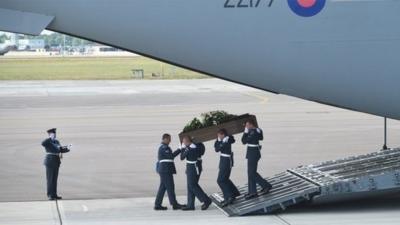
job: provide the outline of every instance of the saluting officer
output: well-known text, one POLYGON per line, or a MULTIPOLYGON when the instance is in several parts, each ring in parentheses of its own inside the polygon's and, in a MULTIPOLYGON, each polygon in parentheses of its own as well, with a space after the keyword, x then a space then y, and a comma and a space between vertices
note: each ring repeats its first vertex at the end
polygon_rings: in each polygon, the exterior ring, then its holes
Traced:
POLYGON ((154 210, 167 210, 167 207, 162 206, 162 203, 166 190, 168 195, 169 201, 173 208, 173 210, 181 209, 184 206, 177 202, 175 192, 175 186, 174 181, 173 174, 176 174, 176 170, 174 162, 174 158, 180 154, 181 150, 179 149, 173 152, 169 146, 171 139, 171 134, 163 134, 161 146, 159 147, 158 154, 157 171, 160 176, 160 184, 156 198, 155 203, 154 210))
POLYGON ((247 121, 244 133, 242 137, 242 143, 247 145, 247 151, 246 156, 248 163, 248 194, 246 194, 245 199, 249 199, 254 198, 258 196, 257 191, 257 184, 259 184, 262 188, 259 194, 262 195, 269 193, 272 186, 267 180, 263 179, 257 171, 258 162, 261 157, 261 147, 259 143, 263 138, 263 131, 259 128, 258 128, 253 120, 247 121))
POLYGON ((49 200, 63 199, 62 197, 57 195, 57 187, 59 168, 61 163, 62 153, 66 153, 70 151, 67 146, 61 146, 60 142, 56 138, 56 128, 52 128, 47 131, 49 138, 45 139, 42 144, 46 151, 46 156, 44 161, 44 165, 46 166, 47 190, 47 195, 49 200))
POLYGON ((211 203, 211 200, 199 185, 199 179, 201 171, 198 160, 201 155, 200 151, 195 144, 194 144, 189 136, 183 138, 181 157, 181 160, 186 160, 187 190, 187 205, 181 209, 185 211, 191 210, 195 210, 195 197, 199 198, 199 201, 203 203, 201 209, 204 210, 208 209, 211 203))
POLYGON ((228 135, 226 129, 220 129, 217 134, 217 139, 214 145, 216 153, 220 153, 219 171, 218 175, 217 182, 223 193, 224 199, 221 205, 223 207, 233 203, 235 201, 236 197, 240 196, 240 192, 230 179, 231 172, 233 165, 233 160, 232 144, 236 142, 233 136, 228 135))

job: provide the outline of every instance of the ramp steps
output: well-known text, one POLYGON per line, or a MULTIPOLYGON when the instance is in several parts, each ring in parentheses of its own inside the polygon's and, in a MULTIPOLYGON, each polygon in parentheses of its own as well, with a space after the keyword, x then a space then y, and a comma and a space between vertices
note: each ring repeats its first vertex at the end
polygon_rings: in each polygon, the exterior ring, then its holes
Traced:
POLYGON ((312 166, 322 171, 331 170, 335 169, 336 168, 341 168, 345 166, 357 165, 358 164, 368 162, 378 161, 382 159, 383 158, 396 158, 400 155, 400 151, 396 149, 392 149, 386 151, 376 152, 365 155, 354 157, 350 157, 343 159, 325 162, 312 166))
POLYGON ((270 213, 280 210, 284 210, 288 207, 304 202, 311 202, 316 199, 320 202, 330 202, 338 199, 342 200, 351 199, 352 194, 360 198, 373 196, 378 193, 387 193, 400 192, 400 149, 398 148, 363 155, 325 162, 313 165, 303 166, 288 170, 267 179, 273 186, 271 193, 249 200, 245 200, 244 195, 247 191, 247 186, 239 187, 241 195, 233 204, 226 207, 220 207, 223 198, 222 193, 216 193, 210 196, 219 209, 229 216, 239 216, 251 214, 270 213))
MULTIPOLYGON (((273 188, 268 195, 264 195, 254 199, 248 200, 244 200, 244 194, 247 193, 247 186, 241 187, 239 190, 242 194, 236 201, 234 205, 227 206, 222 209, 225 214, 229 216, 239 216, 254 213, 254 208, 258 212, 266 213, 274 211, 278 209, 285 209, 285 208, 303 201, 305 201, 311 198, 310 196, 319 192, 319 188, 318 186, 303 179, 289 172, 284 172, 273 177, 267 180, 272 184, 273 188)), ((222 192, 211 195, 212 200, 217 206, 221 204, 223 200, 222 192)))
POLYGON ((325 177, 330 179, 324 179, 332 181, 340 179, 345 180, 352 179, 363 176, 368 175, 374 175, 379 174, 386 171, 391 171, 400 169, 400 149, 391 149, 389 150, 356 157, 350 157, 346 159, 336 161, 335 165, 333 160, 328 163, 322 163, 318 165, 301 166, 292 170, 301 175, 309 178, 314 179, 315 174, 319 174, 321 179, 325 177))

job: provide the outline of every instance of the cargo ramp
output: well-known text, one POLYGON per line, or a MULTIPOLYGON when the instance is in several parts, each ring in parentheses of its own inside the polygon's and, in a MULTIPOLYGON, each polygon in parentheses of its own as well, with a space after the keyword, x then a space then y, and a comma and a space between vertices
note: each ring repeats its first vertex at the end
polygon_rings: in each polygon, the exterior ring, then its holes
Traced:
POLYGON ((267 179, 273 186, 271 193, 249 200, 245 200, 244 195, 247 191, 247 186, 240 187, 241 196, 232 204, 225 207, 220 207, 223 200, 222 193, 216 193, 211 196, 214 203, 222 212, 228 216, 240 216, 254 214, 268 214, 283 210, 300 203, 328 203, 373 197, 396 193, 400 193, 400 148, 378 151, 370 154, 351 157, 304 166, 291 169, 267 179))

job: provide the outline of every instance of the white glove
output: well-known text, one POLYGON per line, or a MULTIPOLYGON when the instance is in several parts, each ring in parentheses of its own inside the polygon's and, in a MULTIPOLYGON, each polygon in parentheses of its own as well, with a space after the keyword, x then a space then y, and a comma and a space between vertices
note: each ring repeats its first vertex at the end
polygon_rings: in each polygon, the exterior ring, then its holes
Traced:
POLYGON ((261 129, 260 128, 256 128, 256 131, 259 133, 261 133, 261 129))
POLYGON ((70 150, 71 150, 72 146, 72 144, 70 144, 66 147, 70 150))
POLYGON ((244 133, 247 133, 245 134, 249 133, 249 130, 246 126, 244 133))
POLYGON ((224 137, 223 141, 224 143, 228 143, 229 137, 230 136, 225 136, 227 137, 224 137))
POLYGON ((196 145, 192 143, 190 146, 190 148, 196 148, 196 145))

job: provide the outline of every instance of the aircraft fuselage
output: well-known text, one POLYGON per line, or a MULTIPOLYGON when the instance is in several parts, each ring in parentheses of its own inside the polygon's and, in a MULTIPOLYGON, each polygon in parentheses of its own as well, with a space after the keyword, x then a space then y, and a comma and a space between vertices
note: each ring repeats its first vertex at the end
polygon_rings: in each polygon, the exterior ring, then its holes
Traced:
POLYGON ((55 18, 47 28, 53 30, 104 43, 209 74, 224 79, 279 93, 359 111, 400 120, 400 105, 396 103, 400 96, 399 82, 400 60, 400 0, 394 0, 274 0, 170 0, 166 1, 154 0, 8 0, 0 0, 0 8, 29 12, 51 16, 55 18))

